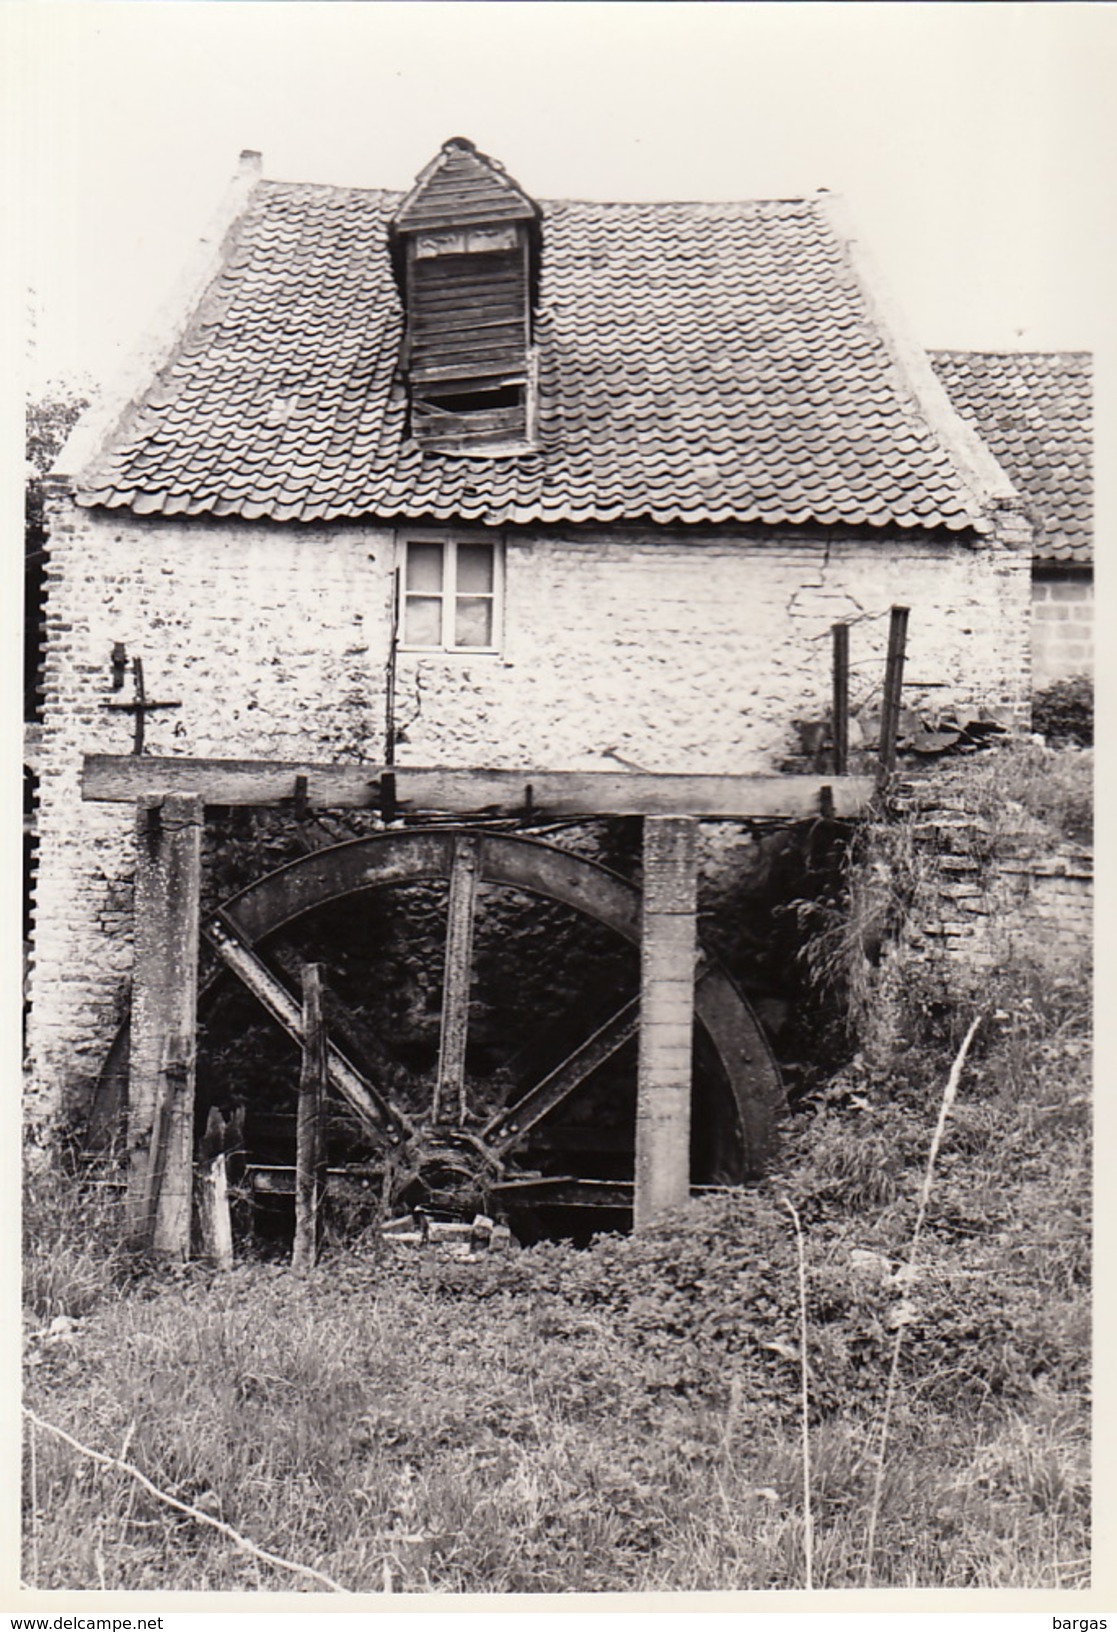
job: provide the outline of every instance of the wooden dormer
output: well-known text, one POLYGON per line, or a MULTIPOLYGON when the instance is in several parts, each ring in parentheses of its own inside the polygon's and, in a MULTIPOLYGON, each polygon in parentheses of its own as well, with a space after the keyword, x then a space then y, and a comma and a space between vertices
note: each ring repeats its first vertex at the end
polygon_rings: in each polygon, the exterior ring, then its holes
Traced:
POLYGON ((421 174, 391 223, 393 259, 408 319, 402 359, 409 390, 411 436, 424 449, 444 454, 496 454, 525 451, 532 446, 534 402, 532 315, 538 272, 539 208, 498 165, 461 137, 446 142, 437 157, 421 174))

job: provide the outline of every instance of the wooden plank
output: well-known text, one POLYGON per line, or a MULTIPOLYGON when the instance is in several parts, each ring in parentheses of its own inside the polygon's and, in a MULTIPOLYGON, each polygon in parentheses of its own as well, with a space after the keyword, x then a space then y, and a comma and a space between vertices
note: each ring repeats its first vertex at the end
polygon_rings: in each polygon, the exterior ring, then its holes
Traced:
POLYGON ((494 1116, 482 1131, 482 1138, 489 1141, 497 1154, 504 1155, 522 1141, 525 1134, 567 1098, 602 1064, 619 1050, 638 1030, 639 1000, 633 999, 600 1027, 540 1082, 512 1104, 494 1116))
MULTIPOLYGON (((499 382, 513 384, 523 384, 526 377, 522 348, 502 347, 493 349, 492 354, 464 355, 455 351, 448 361, 432 361, 410 367, 409 374, 414 385, 422 387, 427 395, 441 387, 445 392, 467 382, 499 382)), ((478 385, 470 383, 470 389, 489 388, 478 385)))
POLYGON ((502 314, 494 311, 490 302, 478 303, 478 311, 470 313, 468 324, 463 323, 463 315, 459 308, 448 309, 445 313, 426 313, 416 314, 413 330, 415 338, 438 337, 467 326, 470 333, 476 330, 511 329, 522 327, 522 316, 518 313, 502 314))
MULTIPOLYGON (((412 1088, 414 1078, 384 1044, 368 1023, 347 1007, 327 985, 323 976, 322 991, 322 1008, 327 1034, 337 1039, 342 1051, 366 1078, 381 1085, 386 1100, 395 1090, 412 1088)), ((280 946, 269 948, 269 955, 281 973, 286 975, 296 990, 301 988, 304 966, 297 954, 280 946)), ((236 921, 231 913, 230 921, 236 921)))
MULTIPOLYGON (((508 1205, 524 1202, 536 1205, 629 1210, 633 1201, 633 1185, 630 1181, 581 1179, 565 1176, 528 1176, 497 1181, 489 1188, 508 1205)), ((247 1169, 248 1182, 255 1193, 271 1196, 292 1196, 295 1192, 296 1177, 294 1167, 253 1165, 247 1169)), ((369 1179, 376 1176, 357 1167, 346 1169, 328 1169, 327 1190, 329 1194, 357 1196, 367 1192, 369 1179)), ((470 1233, 471 1226, 446 1224, 431 1220, 430 1237, 461 1238, 470 1233)), ((689 1190, 692 1196, 734 1194, 738 1187, 725 1185, 695 1185, 689 1190)))
POLYGON ((883 694, 879 749, 879 761, 882 776, 890 774, 895 767, 896 743, 900 715, 909 608, 894 605, 891 610, 889 636, 883 694))
POLYGON ((415 309, 409 334, 412 338, 438 330, 453 330, 466 328, 465 318, 481 318, 507 324, 519 332, 522 339, 527 335, 528 315, 522 290, 492 289, 473 292, 456 291, 452 294, 438 295, 424 294, 420 308, 415 309))
MULTIPOLYGON (((243 940, 225 917, 218 913, 205 924, 203 931, 208 942, 271 1015, 301 1047, 303 1041, 303 1025, 300 1005, 243 940)), ((410 1120, 366 1079, 333 1043, 326 1044, 329 1080, 348 1101, 369 1131, 379 1136, 389 1132, 393 1123, 407 1135, 416 1131, 410 1120)))
POLYGON ((525 422, 521 413, 517 422, 485 427, 476 434, 469 430, 464 420, 450 418, 445 422, 430 418, 413 418, 414 435, 425 449, 446 451, 458 447, 467 447, 494 449, 520 443, 523 439, 525 422))
POLYGON ((491 429, 475 435, 462 424, 440 425, 428 419, 421 423, 413 419, 413 428, 417 442, 426 450, 443 452, 456 451, 467 452, 483 448, 489 452, 518 447, 524 442, 524 423, 521 416, 520 423, 514 428, 491 429))
POLYGON ((433 304, 417 314, 410 332, 413 345, 453 335, 472 335, 480 329, 488 340, 494 331, 507 330, 512 338, 518 338, 522 343, 526 329, 525 315, 521 304, 504 300, 479 299, 471 301, 433 304))
POLYGON ((414 383, 429 386, 434 382, 499 375, 509 371, 523 376, 525 366, 523 337, 514 333, 510 336, 493 330, 483 336, 475 336, 471 333, 449 333, 416 341, 412 349, 409 373, 414 383))
POLYGON ((831 785, 837 817, 857 816, 868 804, 876 787, 872 776, 744 775, 471 768, 414 768, 373 764, 317 764, 310 762, 92 754, 83 758, 82 797, 91 801, 130 802, 151 787, 167 793, 198 793, 207 804, 226 806, 276 806, 293 801, 297 776, 307 777, 307 809, 375 808, 380 777, 388 771, 396 776, 397 797, 411 812, 472 813, 516 813, 524 809, 527 786, 531 786, 533 810, 543 816, 688 814, 705 818, 764 817, 799 819, 817 815, 820 787, 831 785))
POLYGON ((201 835, 204 817, 201 798, 193 794, 144 792, 137 799, 135 837, 134 949, 130 1047, 128 1129, 129 1173, 126 1224, 135 1245, 182 1259, 189 1257, 193 1182, 193 1133, 201 835))
POLYGON ((832 718, 833 768, 836 775, 846 775, 848 764, 849 725, 849 628, 847 624, 838 623, 832 626, 833 656, 832 689, 832 718))
POLYGON ((295 1230, 291 1268, 298 1274, 313 1270, 318 1257, 326 1178, 325 1110, 328 1073, 327 1042, 322 1009, 322 973, 320 964, 312 963, 304 966, 302 982, 302 1067, 300 1079, 296 1136, 295 1230))
POLYGON ((526 423, 525 411, 522 404, 515 404, 509 407, 464 412, 443 407, 436 402, 421 402, 416 398, 413 407, 413 422, 417 434, 421 433, 428 442, 435 437, 459 437, 468 433, 478 442, 510 437, 514 434, 523 434, 526 423))
POLYGON ((640 1020, 635 1148, 634 1229, 644 1228, 666 1211, 684 1204, 689 1197, 691 1098, 697 916, 697 823, 689 817, 657 817, 644 820, 640 1020))
POLYGON ((227 1160, 224 1152, 218 1152, 200 1171, 197 1191, 200 1235, 203 1256, 217 1268, 224 1270, 232 1268, 234 1259, 227 1177, 227 1160))
POLYGON ((474 255, 429 257, 417 260, 413 270, 412 306, 422 308, 433 298, 450 299, 457 295, 470 298, 482 298, 489 293, 514 296, 521 288, 520 255, 514 251, 508 254, 485 258, 491 265, 479 266, 474 255))
POLYGON ((491 1186, 494 1195, 499 1195, 504 1205, 514 1205, 518 1201, 540 1206, 557 1206, 579 1208, 598 1208, 627 1211, 633 1208, 633 1184, 628 1181, 601 1180, 554 1176, 503 1180, 491 1186))
POLYGON ((477 840, 460 836, 454 843, 448 898, 439 1058, 431 1119, 436 1122, 445 1114, 463 1123, 466 1116, 465 1067, 472 968, 473 931, 478 870, 477 840))
MULTIPOLYGON (((381 1171, 374 1171, 364 1165, 341 1169, 326 1169, 326 1195, 348 1196, 355 1199, 368 1198, 375 1180, 378 1194, 381 1171)), ((251 1164, 246 1170, 246 1177, 253 1193, 295 1197, 297 1189, 297 1172, 294 1166, 251 1164)))

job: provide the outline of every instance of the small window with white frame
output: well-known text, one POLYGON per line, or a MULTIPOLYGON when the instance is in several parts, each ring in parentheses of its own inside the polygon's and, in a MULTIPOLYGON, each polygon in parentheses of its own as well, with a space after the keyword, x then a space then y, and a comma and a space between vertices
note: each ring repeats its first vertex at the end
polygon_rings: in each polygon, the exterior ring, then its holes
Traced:
POLYGON ((492 652, 498 650, 502 609, 503 551, 499 540, 434 532, 411 535, 404 542, 400 641, 403 649, 460 652, 492 652))

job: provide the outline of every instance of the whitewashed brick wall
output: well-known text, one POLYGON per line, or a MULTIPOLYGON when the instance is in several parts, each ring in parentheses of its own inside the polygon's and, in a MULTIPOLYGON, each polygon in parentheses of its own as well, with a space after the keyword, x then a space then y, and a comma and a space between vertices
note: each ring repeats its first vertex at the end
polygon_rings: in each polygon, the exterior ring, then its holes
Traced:
MULTIPOLYGON (((1023 721, 1029 689, 1029 529, 1014 508, 1004 508, 995 540, 981 543, 898 535, 853 539, 816 535, 549 529, 508 533, 504 634, 499 656, 400 656, 396 708, 400 763, 729 772, 772 769, 798 745, 793 720, 824 717, 830 701, 830 625, 850 619, 853 706, 869 701, 882 682, 889 606, 911 606, 906 701, 935 708, 986 706, 1023 721)), ((61 489, 51 501, 48 629, 30 1040, 32 1122, 86 1101, 118 1019, 129 968, 131 812, 81 803, 78 780, 83 753, 130 751, 132 719, 102 706, 132 692, 112 693, 110 655, 117 641, 143 660, 148 697, 182 705, 146 720, 148 752, 197 756, 381 760, 396 540, 390 528, 356 524, 330 529, 202 520, 173 521, 75 509, 61 489)))

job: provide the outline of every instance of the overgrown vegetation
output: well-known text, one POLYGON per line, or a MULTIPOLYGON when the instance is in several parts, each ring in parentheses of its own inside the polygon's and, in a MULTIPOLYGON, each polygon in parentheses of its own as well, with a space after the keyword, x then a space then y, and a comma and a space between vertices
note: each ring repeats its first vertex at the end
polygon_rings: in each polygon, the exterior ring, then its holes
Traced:
MULTIPOLYGON (((981 884, 997 859, 1091 843, 1093 830, 1093 751, 1016 741, 936 767, 931 777, 911 781, 890 806, 859 825, 834 872, 815 894, 791 902, 786 911, 797 932, 801 962, 816 998, 816 1025, 832 1066, 858 1052, 891 1071, 898 1050, 925 1040, 942 1047, 956 1046, 969 1014, 989 1003, 986 965, 945 958, 918 933, 925 921, 943 917, 942 887, 958 876, 981 884), (955 875, 941 865, 944 853, 959 857, 973 871, 955 875)), ((1018 942, 1002 949, 997 976, 1010 1007, 1029 994, 1043 1001, 1062 992, 1083 993, 1084 970, 1068 963, 1050 946, 1022 948, 1018 942)))
POLYGON ((1044 735, 1050 743, 1069 743, 1081 746, 1094 746, 1094 683, 1091 675, 1079 675, 1053 682, 1036 694, 1033 700, 1033 726, 1036 732, 1044 735))
POLYGON ((77 1164, 60 1155, 51 1165, 31 1167, 24 1176, 22 1204, 23 1305, 40 1322, 80 1318, 115 1296, 127 1279, 131 1269, 122 1246, 122 1192, 111 1177, 80 1172, 77 1164))
MULTIPOLYGON (((879 1427, 897 1326, 904 1330, 874 1550, 873 1584, 896 1587, 1080 1588, 1089 1582, 1090 1004, 1086 973, 1059 963, 1041 943, 1008 952, 996 970, 960 972, 930 958, 896 959, 896 933, 925 887, 918 807, 867 828, 848 865, 844 895, 811 910, 809 974, 848 1009, 844 1063, 801 1098, 775 1170, 750 1192, 709 1198, 640 1237, 604 1236, 583 1252, 557 1243, 470 1259, 366 1239, 333 1242, 318 1273, 298 1280, 281 1264, 247 1261, 223 1276, 199 1266, 128 1276, 85 1198, 48 1174, 30 1180, 26 1293, 29 1407, 97 1450, 125 1458, 169 1494, 354 1591, 534 1592, 801 1588, 806 1566, 799 1409, 800 1351, 795 1241, 787 1200, 801 1216, 806 1246, 814 1586, 861 1587, 879 1427), (945 1078, 964 1030, 982 1016, 938 1158, 915 1275, 903 1272, 945 1078)), ((300 1583, 39 1429, 25 1468, 25 1578, 49 1589, 288 1590, 300 1583)), ((956 774, 975 852, 1041 821, 1056 840, 1079 833, 1090 756, 1030 748, 972 756, 956 774)))

